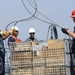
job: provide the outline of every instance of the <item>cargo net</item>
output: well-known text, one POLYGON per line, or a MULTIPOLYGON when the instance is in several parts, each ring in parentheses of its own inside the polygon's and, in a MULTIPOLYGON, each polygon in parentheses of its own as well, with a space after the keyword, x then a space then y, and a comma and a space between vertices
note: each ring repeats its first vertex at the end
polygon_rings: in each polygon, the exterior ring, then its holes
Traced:
POLYGON ((46 43, 48 44, 41 43, 43 44, 34 43, 36 42, 32 43, 34 42, 30 43, 32 42, 28 43, 23 43, 25 42, 18 43, 10 44, 11 56, 11 75, 66 75, 65 61, 64 56, 65 56, 64 53, 64 41, 62 40, 50 40, 46 43))

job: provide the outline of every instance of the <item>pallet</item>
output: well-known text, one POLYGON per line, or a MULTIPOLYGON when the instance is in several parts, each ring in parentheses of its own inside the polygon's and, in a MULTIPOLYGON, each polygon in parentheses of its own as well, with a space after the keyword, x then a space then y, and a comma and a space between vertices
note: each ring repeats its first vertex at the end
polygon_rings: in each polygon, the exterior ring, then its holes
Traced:
POLYGON ((16 45, 19 45, 15 47, 13 51, 11 51, 12 60, 11 64, 13 65, 11 65, 12 69, 12 75, 22 75, 20 74, 25 75, 64 75, 66 74, 65 63, 64 55, 65 57, 64 52, 64 48, 65 50, 64 45, 64 41, 62 40, 50 40, 46 43, 48 43, 48 46, 42 45, 42 46, 41 50, 37 49, 39 50, 33 50, 33 46, 37 45, 39 44, 35 42, 31 43, 27 43, 27 45, 26 47, 26 43, 21 43, 17 44, 16 42, 16 45), (31 48, 28 48, 29 47, 31 48))

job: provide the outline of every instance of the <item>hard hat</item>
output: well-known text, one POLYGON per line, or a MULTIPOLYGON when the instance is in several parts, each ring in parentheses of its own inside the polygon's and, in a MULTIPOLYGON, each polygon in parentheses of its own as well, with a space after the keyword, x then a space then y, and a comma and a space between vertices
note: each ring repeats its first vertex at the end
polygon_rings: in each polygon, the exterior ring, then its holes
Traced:
POLYGON ((19 28, 16 26, 12 27, 12 29, 14 29, 18 31, 19 31, 19 28))
POLYGON ((71 17, 73 17, 71 18, 75 17, 75 10, 73 10, 72 13, 71 17))
POLYGON ((34 28, 30 28, 29 31, 29 33, 35 33, 35 29, 34 28))

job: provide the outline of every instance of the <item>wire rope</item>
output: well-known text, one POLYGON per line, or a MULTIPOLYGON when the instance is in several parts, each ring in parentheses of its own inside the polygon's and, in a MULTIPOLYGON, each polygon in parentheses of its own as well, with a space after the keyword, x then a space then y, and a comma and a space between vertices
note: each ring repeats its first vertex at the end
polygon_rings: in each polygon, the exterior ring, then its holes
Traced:
MULTIPOLYGON (((18 22, 21 22, 21 21, 27 21, 30 20, 30 19, 33 20, 34 18, 33 17, 34 17, 35 14, 37 13, 37 6, 35 11, 34 14, 32 14, 32 16, 30 16, 29 18, 26 18, 26 19, 21 19, 21 20, 13 21, 13 22, 11 22, 8 24, 5 29, 7 29, 9 25, 13 24, 13 23, 15 23, 15 26, 18 22), (33 18, 33 19, 32 18, 33 18)), ((25 6, 25 4, 23 4, 23 1, 22 2, 23 5, 24 5, 25 8, 28 12, 31 12, 27 9, 27 7, 25 6)))

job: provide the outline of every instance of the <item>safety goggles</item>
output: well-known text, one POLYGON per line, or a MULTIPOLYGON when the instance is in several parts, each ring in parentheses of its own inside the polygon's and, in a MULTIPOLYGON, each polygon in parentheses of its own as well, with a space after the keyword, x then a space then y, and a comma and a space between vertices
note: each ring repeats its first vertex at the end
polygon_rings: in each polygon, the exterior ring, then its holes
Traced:
POLYGON ((34 35, 36 33, 29 33, 34 35))
POLYGON ((14 31, 18 33, 19 31, 18 30, 14 31))

